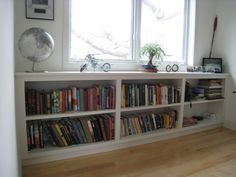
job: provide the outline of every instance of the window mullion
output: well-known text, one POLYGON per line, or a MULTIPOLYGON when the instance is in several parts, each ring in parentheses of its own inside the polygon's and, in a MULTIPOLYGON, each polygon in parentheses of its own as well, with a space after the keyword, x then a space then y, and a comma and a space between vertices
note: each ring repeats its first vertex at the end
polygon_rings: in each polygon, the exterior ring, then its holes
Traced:
POLYGON ((188 0, 188 23, 187 21, 188 29, 188 46, 186 48, 187 52, 186 53, 186 58, 185 62, 186 64, 191 66, 193 65, 194 53, 195 36, 195 32, 196 10, 196 0, 188 0))
POLYGON ((183 22, 184 27, 183 30, 184 28, 183 33, 183 42, 182 57, 185 64, 187 59, 188 53, 187 48, 189 40, 188 41, 189 35, 189 25, 188 27, 189 21, 189 14, 190 16, 189 7, 190 5, 189 0, 185 0, 184 18, 184 24, 183 22))
POLYGON ((133 30, 132 33, 132 59, 137 61, 139 58, 140 42, 140 37, 141 21, 141 0, 133 0, 133 4, 132 17, 133 22, 132 29, 133 30))

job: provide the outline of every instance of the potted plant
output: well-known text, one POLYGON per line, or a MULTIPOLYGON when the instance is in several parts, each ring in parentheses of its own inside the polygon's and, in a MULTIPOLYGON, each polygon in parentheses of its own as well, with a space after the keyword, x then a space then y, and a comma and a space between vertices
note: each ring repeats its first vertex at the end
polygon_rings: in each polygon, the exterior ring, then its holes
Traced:
POLYGON ((141 49, 141 56, 147 56, 149 61, 148 61, 147 65, 143 65, 144 69, 147 70, 153 70, 155 73, 157 70, 157 69, 155 65, 153 64, 153 60, 155 59, 159 60, 163 60, 164 56, 166 55, 164 51, 160 45, 161 44, 153 43, 147 43, 149 44, 145 44, 141 49))

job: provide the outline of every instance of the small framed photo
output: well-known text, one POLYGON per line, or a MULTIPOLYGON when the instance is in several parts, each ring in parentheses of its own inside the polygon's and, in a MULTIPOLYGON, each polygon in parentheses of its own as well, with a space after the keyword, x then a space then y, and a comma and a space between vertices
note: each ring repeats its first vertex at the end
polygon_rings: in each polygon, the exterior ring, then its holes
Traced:
POLYGON ((25 0, 25 8, 26 18, 29 19, 33 19, 50 20, 54 20, 54 0, 25 0))
POLYGON ((222 73, 222 58, 203 58, 203 62, 202 64, 205 72, 220 73, 222 73))

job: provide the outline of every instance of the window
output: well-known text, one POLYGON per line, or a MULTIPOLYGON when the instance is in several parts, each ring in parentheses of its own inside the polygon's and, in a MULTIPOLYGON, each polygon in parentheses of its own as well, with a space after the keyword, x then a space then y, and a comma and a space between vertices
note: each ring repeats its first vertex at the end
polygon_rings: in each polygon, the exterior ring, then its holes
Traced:
POLYGON ((192 0, 96 0, 69 0, 67 5, 69 23, 65 25, 66 30, 65 37, 66 44, 65 51, 65 63, 68 65, 83 62, 86 55, 89 54, 95 54, 96 58, 100 58, 119 65, 130 63, 134 65, 139 61, 140 57, 139 53, 142 46, 147 43, 157 43, 161 44, 167 54, 164 60, 169 61, 177 61, 182 63, 186 61, 188 44, 188 34, 189 6, 189 2, 192 0))
POLYGON ((184 28, 185 6, 185 0, 142 0, 141 25, 141 46, 147 43, 160 43, 165 50, 167 55, 165 59, 171 60, 182 61, 184 53, 183 49, 184 45, 184 28))

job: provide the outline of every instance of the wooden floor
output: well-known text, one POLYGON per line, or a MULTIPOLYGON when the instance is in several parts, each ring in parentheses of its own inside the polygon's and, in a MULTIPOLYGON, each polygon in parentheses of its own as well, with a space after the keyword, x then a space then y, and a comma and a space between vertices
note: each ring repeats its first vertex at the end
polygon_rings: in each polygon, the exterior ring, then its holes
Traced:
POLYGON ((23 177, 111 177, 109 176, 116 177, 236 177, 236 132, 234 131, 223 128, 219 128, 211 130, 164 141, 163 141, 115 151, 65 160, 23 167, 23 177))

